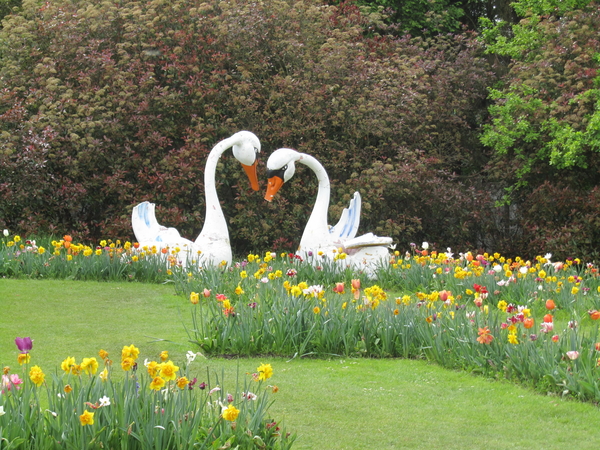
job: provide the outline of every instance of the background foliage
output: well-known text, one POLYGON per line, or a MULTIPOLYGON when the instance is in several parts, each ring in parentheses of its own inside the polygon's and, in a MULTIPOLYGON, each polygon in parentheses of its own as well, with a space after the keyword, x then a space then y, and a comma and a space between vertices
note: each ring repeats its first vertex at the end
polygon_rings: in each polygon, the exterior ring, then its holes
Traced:
MULTIPOLYGON (((396 14, 408 12, 399 5, 366 1, 367 9, 348 2, 331 6, 317 1, 269 0, 260 3, 208 1, 90 2, 77 1, 44 3, 28 0, 3 19, 0 42, 0 226, 24 232, 69 232, 81 239, 117 238, 131 239, 130 214, 134 204, 146 200, 156 203, 159 220, 194 239, 204 218, 203 166, 211 146, 242 128, 253 131, 262 141, 261 171, 270 151, 286 146, 314 155, 324 164, 332 181, 331 223, 357 189, 363 197, 362 231, 392 236, 401 247, 424 240, 447 246, 533 254, 541 247, 566 257, 572 242, 595 244, 594 222, 577 208, 548 220, 535 214, 534 199, 545 199, 546 180, 586 203, 596 185, 597 109, 597 3, 574 3, 553 18, 551 5, 531 12, 527 2, 518 2, 508 14, 503 2, 436 2, 439 11, 414 1, 416 25, 405 26, 396 14), (476 33, 475 16, 485 18, 482 40, 476 33), (568 227, 569 238, 557 238, 554 232, 568 227), (512 206, 495 206, 505 193, 512 206)), ((217 171, 218 190, 230 227, 232 243, 237 254, 267 248, 291 250, 296 247, 317 189, 311 172, 302 170, 270 205, 250 189, 238 164, 226 153, 217 171)))

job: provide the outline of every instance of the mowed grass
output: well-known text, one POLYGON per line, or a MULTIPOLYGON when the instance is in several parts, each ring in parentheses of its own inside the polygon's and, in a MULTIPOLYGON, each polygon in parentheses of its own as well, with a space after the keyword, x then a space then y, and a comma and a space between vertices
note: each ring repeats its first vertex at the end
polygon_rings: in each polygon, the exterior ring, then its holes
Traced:
MULTIPOLYGON (((273 394, 272 417, 278 421, 283 419, 288 430, 297 433, 296 449, 580 449, 596 449, 600 447, 600 411, 596 406, 539 395, 505 381, 493 381, 465 373, 449 371, 424 361, 356 359, 297 359, 264 357, 249 359, 198 359, 193 363, 199 382, 206 379, 207 374, 225 374, 225 386, 235 384, 237 376, 244 377, 261 363, 271 363, 275 372, 271 382, 279 387, 279 393, 273 394)), ((134 344, 141 349, 140 359, 156 359, 162 350, 168 350, 174 362, 183 363, 187 350, 196 350, 188 343, 185 329, 191 322, 188 300, 176 295, 172 286, 129 283, 108 283, 1 279, 0 284, 0 365, 19 371, 14 336, 31 336, 34 340, 31 364, 38 364, 47 372, 57 371, 61 361, 68 356, 82 357, 96 356, 99 349, 105 348, 118 365, 122 345, 134 344)))

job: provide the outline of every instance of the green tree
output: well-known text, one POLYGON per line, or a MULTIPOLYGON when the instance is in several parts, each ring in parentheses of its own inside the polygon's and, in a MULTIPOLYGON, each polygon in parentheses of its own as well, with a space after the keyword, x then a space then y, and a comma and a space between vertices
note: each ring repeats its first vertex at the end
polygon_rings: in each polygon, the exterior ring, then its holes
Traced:
MULTIPOLYGON (((597 72, 600 67, 600 41, 597 35, 597 24, 600 17, 599 4, 594 2, 581 10, 572 11, 560 10, 560 17, 539 15, 530 9, 531 15, 513 27, 514 38, 510 39, 499 35, 490 43, 489 51, 502 55, 507 55, 514 59, 501 87, 490 90, 490 97, 494 102, 490 109, 492 121, 485 129, 482 139, 484 144, 493 148, 499 161, 515 160, 519 163, 512 172, 513 181, 509 184, 512 190, 525 186, 537 177, 538 181, 552 175, 568 175, 571 170, 578 169, 577 181, 582 182, 582 172, 589 168, 600 148, 600 77, 597 72)), ((596 180, 592 169, 589 183, 594 184, 596 180)), ((515 5, 517 10, 524 14, 524 5, 515 5)), ((491 30, 485 37, 491 38, 491 30)))
POLYGON ((559 255, 570 256, 569 250, 578 247, 582 254, 593 256, 589 251, 599 244, 594 217, 597 213, 596 188, 600 180, 597 169, 600 155, 600 41, 597 30, 600 19, 600 5, 596 2, 577 0, 566 2, 552 1, 542 2, 523 0, 513 5, 522 18, 521 22, 511 25, 507 34, 505 25, 488 23, 484 34, 489 52, 511 60, 501 83, 490 90, 490 123, 484 127, 481 141, 495 152, 489 168, 492 181, 506 190, 499 203, 514 204, 513 224, 521 231, 512 239, 526 246, 541 246, 559 255))

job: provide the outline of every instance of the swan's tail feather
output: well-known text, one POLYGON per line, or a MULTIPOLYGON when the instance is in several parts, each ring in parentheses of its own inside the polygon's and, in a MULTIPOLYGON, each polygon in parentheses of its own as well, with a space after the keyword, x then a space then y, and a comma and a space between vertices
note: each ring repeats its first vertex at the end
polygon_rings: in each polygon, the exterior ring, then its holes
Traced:
POLYGON ((337 224, 329 230, 331 235, 335 238, 346 239, 351 239, 355 237, 359 227, 360 222, 361 206, 362 205, 360 193, 355 191, 353 199, 350 202, 349 207, 344 209, 337 224))
POLYGON ((137 242, 153 242, 157 236, 160 228, 160 226, 156 220, 155 215, 155 205, 147 201, 139 204, 134 207, 132 213, 132 226, 137 242))

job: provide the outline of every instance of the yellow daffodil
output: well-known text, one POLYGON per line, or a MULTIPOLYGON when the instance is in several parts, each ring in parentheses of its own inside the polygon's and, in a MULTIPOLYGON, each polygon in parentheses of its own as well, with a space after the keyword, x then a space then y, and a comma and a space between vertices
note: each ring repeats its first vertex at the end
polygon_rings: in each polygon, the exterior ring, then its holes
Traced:
POLYGON ((85 371, 88 374, 92 374, 92 375, 96 373, 98 368, 98 362, 95 357, 90 357, 92 358, 83 358, 83 360, 81 364, 81 370, 85 371))
POLYGON ((164 379, 162 377, 158 376, 154 378, 153 379, 149 386, 151 390, 152 389, 157 391, 163 388, 166 383, 164 379))
POLYGON ((42 370, 39 366, 35 365, 30 369, 29 376, 31 380, 36 386, 40 386, 44 381, 45 377, 45 375, 42 370))
POLYGON ((273 375, 273 370, 271 365, 269 364, 261 364, 257 369, 258 375, 258 379, 262 381, 263 380, 265 380, 269 378, 273 375))
POLYGON ((160 364, 159 365, 160 376, 167 380, 167 381, 174 380, 177 378, 176 373, 179 369, 179 367, 174 365, 172 361, 168 361, 168 362, 160 364))
POLYGON ((94 423, 94 412, 90 412, 86 410, 85 410, 82 415, 79 416, 80 422, 82 426, 89 425, 93 425, 94 423))
POLYGON ((235 421, 237 418, 240 412, 240 410, 236 408, 231 404, 226 407, 223 409, 222 416, 224 420, 231 421, 235 421))

